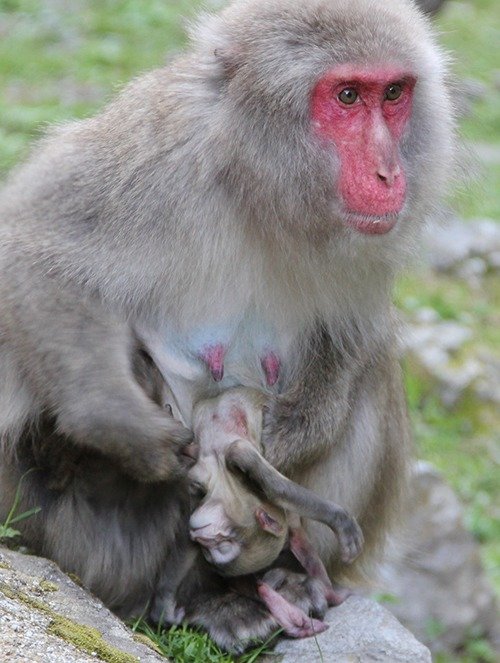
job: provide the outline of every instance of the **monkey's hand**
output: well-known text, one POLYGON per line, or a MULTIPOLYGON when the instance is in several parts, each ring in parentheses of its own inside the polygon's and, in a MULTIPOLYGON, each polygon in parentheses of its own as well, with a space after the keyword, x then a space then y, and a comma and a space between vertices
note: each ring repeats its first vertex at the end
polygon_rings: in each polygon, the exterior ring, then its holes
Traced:
POLYGON ((275 618, 288 636, 296 638, 303 638, 312 636, 322 632, 328 628, 327 624, 308 615, 295 605, 289 602, 280 594, 265 582, 259 582, 258 587, 259 595, 275 618))
POLYGON ((197 457, 197 447, 193 442, 192 432, 175 419, 170 419, 165 425, 165 434, 162 440, 150 440, 133 455, 122 453, 120 457, 121 464, 125 472, 135 479, 146 482, 153 482, 176 479, 184 475, 195 461, 197 457))

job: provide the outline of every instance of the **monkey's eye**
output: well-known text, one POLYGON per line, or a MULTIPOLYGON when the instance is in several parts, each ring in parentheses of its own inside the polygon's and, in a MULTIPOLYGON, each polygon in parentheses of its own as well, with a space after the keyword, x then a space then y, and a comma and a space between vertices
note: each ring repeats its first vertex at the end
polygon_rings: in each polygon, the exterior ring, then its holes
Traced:
POLYGON ((340 102, 346 105, 351 105, 355 103, 358 98, 358 94, 356 90, 348 87, 344 89, 338 94, 338 98, 340 102))
POLYGON ((402 91, 402 86, 396 83, 388 86, 385 91, 385 99, 389 101, 394 101, 400 98, 402 91))
POLYGON ((189 486, 189 494, 193 499, 201 501, 206 496, 207 492, 205 487, 200 483, 196 482, 192 482, 189 486))

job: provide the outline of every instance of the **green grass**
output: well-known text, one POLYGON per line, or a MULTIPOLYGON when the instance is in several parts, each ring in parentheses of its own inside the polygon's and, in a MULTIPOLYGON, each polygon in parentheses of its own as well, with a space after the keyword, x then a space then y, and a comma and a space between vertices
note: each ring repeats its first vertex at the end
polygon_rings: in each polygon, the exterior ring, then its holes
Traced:
POLYGON ((0 164, 0 176, 27 153, 29 144, 45 124, 89 115, 134 75, 163 63, 167 55, 179 48, 183 41, 185 17, 193 16, 201 0, 87 0, 75 0, 65 3, 39 0, 0 0, 0 164))
MULTIPOLYGON (((159 627, 153 629, 146 621, 140 620, 132 625, 133 630, 149 638, 158 652, 172 659, 178 663, 253 663, 266 654, 270 654, 272 644, 280 632, 274 633, 266 642, 258 643, 240 656, 231 655, 224 652, 209 638, 207 634, 184 625, 180 626, 173 626, 167 629, 159 627)), ((268 658, 272 660, 273 656, 268 658)))
MULTIPOLYGON (((192 15, 202 0, 0 0, 0 178, 28 152, 29 146, 47 124, 94 113, 123 84, 138 73, 156 66, 182 46, 184 17, 192 15)), ((436 387, 418 367, 406 361, 405 371, 412 417, 420 454, 441 469, 465 503, 467 523, 481 545, 484 562, 496 586, 500 589, 499 475, 495 445, 499 443, 500 415, 497 408, 480 402, 469 394, 452 409, 446 409, 439 400, 436 387)), ((454 53, 454 68, 460 78, 474 78, 484 84, 485 94, 460 126, 464 139, 500 149, 500 63, 494 60, 500 41, 500 13, 497 0, 449 1, 437 22, 445 45, 454 53)), ((468 315, 474 331, 474 341, 464 348, 464 354, 483 350, 500 355, 500 280, 497 275, 488 276, 480 289, 473 289, 450 276, 422 273, 402 278, 398 285, 397 302, 408 313, 421 306, 432 306, 445 319, 461 320, 468 315)), ((167 631, 152 631, 140 626, 166 654, 178 661, 214 661, 228 663, 233 659, 220 652, 204 635, 181 627, 167 631)), ((493 162, 484 168, 476 184, 453 196, 453 203, 465 218, 488 217, 500 220, 500 163, 493 162)), ((489 660, 480 634, 473 634, 460 662, 475 663, 489 660)), ((244 663, 251 663, 255 650, 244 663)))
MULTIPOLYGON (((500 148, 500 60, 499 55, 500 33, 500 12, 497 0, 466 0, 459 2, 450 0, 439 17, 438 24, 442 36, 441 41, 452 53, 455 73, 461 78, 478 80, 484 87, 484 97, 474 104, 474 112, 461 123, 461 133, 465 140, 482 143, 500 148)), ((454 203, 460 213, 466 217, 480 217, 484 216, 500 219, 500 162, 479 170, 477 181, 461 194, 454 197, 454 203)), ((457 104, 459 108, 462 100, 458 99, 457 104)))

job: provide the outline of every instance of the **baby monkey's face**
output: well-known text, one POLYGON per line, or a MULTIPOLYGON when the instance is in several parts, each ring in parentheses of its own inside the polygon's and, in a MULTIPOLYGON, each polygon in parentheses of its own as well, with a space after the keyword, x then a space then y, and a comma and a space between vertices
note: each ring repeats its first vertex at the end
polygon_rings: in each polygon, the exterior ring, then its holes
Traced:
POLYGON ((194 499, 202 500, 192 514, 189 522, 191 539, 202 546, 202 551, 207 561, 217 567, 221 574, 229 576, 244 575, 267 568, 278 556, 286 543, 288 528, 284 510, 262 500, 255 494, 237 477, 233 476, 226 467, 218 466, 217 471, 211 472, 208 483, 200 481, 200 472, 193 472, 196 479, 192 482, 194 499))

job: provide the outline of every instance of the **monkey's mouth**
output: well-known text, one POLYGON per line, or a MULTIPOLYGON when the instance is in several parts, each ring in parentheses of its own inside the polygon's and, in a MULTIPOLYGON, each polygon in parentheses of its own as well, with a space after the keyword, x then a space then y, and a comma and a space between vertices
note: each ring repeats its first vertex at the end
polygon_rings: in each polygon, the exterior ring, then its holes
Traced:
POLYGON ((201 537, 196 537, 194 540, 201 545, 202 554, 208 562, 217 566, 221 565, 225 565, 233 561, 240 554, 240 547, 238 543, 233 540, 226 539, 222 539, 218 541, 201 537))
POLYGON ((398 215, 395 213, 383 215, 370 215, 347 211, 344 216, 346 224, 360 233, 370 235, 379 235, 388 233, 395 225, 398 219, 398 215))
POLYGON ((190 538, 201 546, 202 552, 204 556, 209 562, 217 565, 222 564, 226 564, 236 558, 240 551, 240 545, 235 539, 234 534, 230 532, 222 534, 212 532, 208 526, 196 529, 190 529, 190 538))

